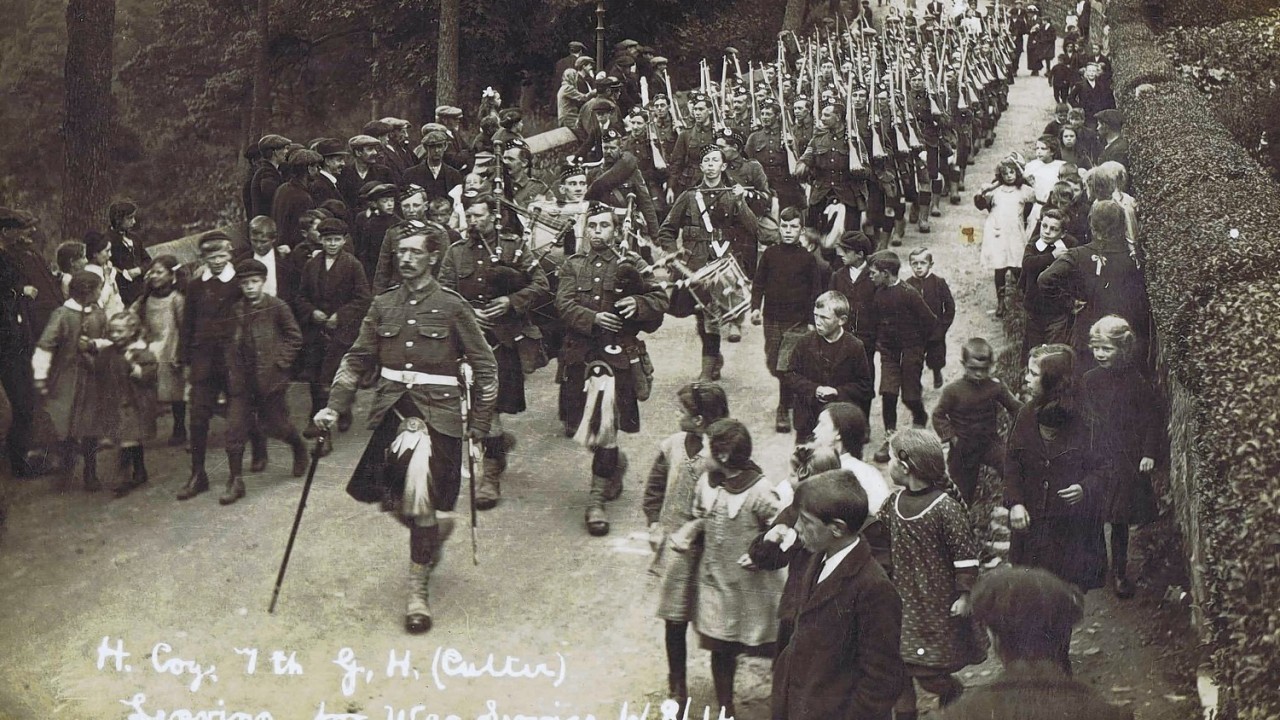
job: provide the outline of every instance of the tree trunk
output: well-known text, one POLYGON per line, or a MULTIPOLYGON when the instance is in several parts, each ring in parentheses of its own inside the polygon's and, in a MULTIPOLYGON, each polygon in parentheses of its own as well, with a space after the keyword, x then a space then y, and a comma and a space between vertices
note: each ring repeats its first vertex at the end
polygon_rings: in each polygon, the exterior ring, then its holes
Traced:
POLYGON ((799 33, 807 12, 808 0, 787 0, 786 7, 783 18, 782 30, 787 30, 799 33))
POLYGON ((460 15, 460 0, 441 0, 440 7, 436 83, 436 105, 457 105, 458 51, 460 15))
POLYGON ((109 146, 113 111, 112 89, 115 0, 69 0, 66 12, 66 21, 68 41, 64 71, 66 93, 64 127, 64 168, 62 206, 62 236, 79 238, 89 229, 105 227, 105 212, 110 190, 109 146))
POLYGON ((270 0, 258 0, 257 5, 256 22, 258 37, 253 73, 253 82, 250 119, 247 142, 255 142, 266 133, 269 122, 271 107, 272 85, 271 81, 269 40, 270 36, 269 15, 270 0))

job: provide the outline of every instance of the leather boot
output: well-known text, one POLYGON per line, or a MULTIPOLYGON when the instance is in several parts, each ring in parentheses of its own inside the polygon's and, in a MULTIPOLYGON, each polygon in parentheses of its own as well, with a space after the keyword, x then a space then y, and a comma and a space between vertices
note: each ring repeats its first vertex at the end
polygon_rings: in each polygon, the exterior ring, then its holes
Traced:
POLYGON ((894 228, 891 235, 890 245, 896 247, 902 245, 902 240, 905 235, 907 222, 905 218, 899 217, 895 220, 894 228))
POLYGON ((586 527, 589 534, 596 537, 608 535, 610 527, 609 522, 605 509, 604 491, 609 479, 593 475, 591 483, 589 504, 586 509, 585 518, 586 527))
POLYGON ((481 510, 488 510, 496 507, 500 498, 500 479, 505 463, 497 458, 484 457, 483 462, 483 475, 477 486, 476 495, 476 509, 481 510))
POLYGON ((430 630, 432 626, 431 610, 429 604, 429 582, 433 564, 425 563, 412 563, 410 573, 410 590, 404 623, 405 630, 411 634, 422 634, 430 630))
POLYGON ((782 405, 778 405, 775 411, 775 430, 779 433, 787 433, 791 432, 792 428, 788 409, 782 405))
POLYGON ((112 494, 117 498, 124 497, 135 489, 147 483, 149 479, 142 458, 142 448, 138 446, 121 449, 121 460, 122 470, 131 470, 131 477, 115 487, 112 494))
POLYGON ((880 251, 888 249, 889 245, 889 232, 883 229, 877 228, 875 232, 875 245, 876 251, 880 251))
POLYGON ((230 505, 246 495, 246 491, 242 477, 243 470, 242 466, 243 462, 242 454, 229 454, 229 478, 224 492, 218 500, 221 505, 230 505))
POLYGON ((919 204, 911 202, 908 213, 908 221, 910 224, 914 224, 918 222, 920 217, 920 209, 919 204))
POLYGON ((206 473, 202 470, 193 473, 186 484, 179 492, 176 496, 177 500, 184 501, 190 499, 202 493, 207 492, 210 488, 209 480, 206 473))

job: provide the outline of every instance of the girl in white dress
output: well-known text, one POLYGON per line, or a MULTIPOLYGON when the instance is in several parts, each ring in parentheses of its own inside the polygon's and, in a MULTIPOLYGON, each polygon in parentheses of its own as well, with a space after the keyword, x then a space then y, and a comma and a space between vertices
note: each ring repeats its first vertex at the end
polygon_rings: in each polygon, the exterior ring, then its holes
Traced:
POLYGON ((1003 317, 1005 310, 1005 289, 1015 287, 1027 238, 1025 218, 1028 206, 1036 201, 1035 191, 1025 180, 1022 170, 1014 159, 1005 159, 997 166, 995 180, 983 186, 977 199, 980 209, 991 210, 984 227, 980 257, 983 269, 993 270, 998 302, 996 316, 1003 317), (1013 283, 1006 285, 1006 278, 1011 268, 1014 274, 1013 283))

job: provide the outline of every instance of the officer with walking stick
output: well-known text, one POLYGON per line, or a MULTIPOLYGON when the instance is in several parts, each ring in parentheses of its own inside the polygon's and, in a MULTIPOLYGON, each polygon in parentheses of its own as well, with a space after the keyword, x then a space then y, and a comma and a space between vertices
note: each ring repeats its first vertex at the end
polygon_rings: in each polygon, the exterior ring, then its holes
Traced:
POLYGON ((417 634, 429 630, 432 622, 428 598, 429 574, 440 561, 443 544, 454 528, 453 510, 460 494, 463 445, 471 446, 489 433, 497 391, 497 364, 469 303, 458 294, 441 286, 431 273, 448 243, 443 233, 428 228, 399 240, 396 255, 402 281, 374 298, 354 344, 344 357, 336 375, 327 407, 317 413, 313 422, 324 431, 334 426, 340 413, 352 408, 357 387, 373 387, 376 391, 369 412, 369 426, 374 431, 346 489, 349 495, 362 502, 379 502, 410 528, 411 586, 405 620, 406 631, 417 634), (473 380, 469 388, 463 380, 463 366, 469 366, 473 380), (463 414, 464 392, 470 400, 466 420, 463 414))

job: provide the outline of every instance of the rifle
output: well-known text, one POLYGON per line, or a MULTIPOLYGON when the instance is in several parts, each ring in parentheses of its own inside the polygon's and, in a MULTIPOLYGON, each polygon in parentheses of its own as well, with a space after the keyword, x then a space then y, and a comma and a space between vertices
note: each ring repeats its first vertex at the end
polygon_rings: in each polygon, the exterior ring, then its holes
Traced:
POLYGON ((677 131, 684 129, 685 125, 679 114, 677 106, 677 99, 672 90, 669 75, 663 71, 663 78, 666 88, 669 108, 673 124, 677 131))

